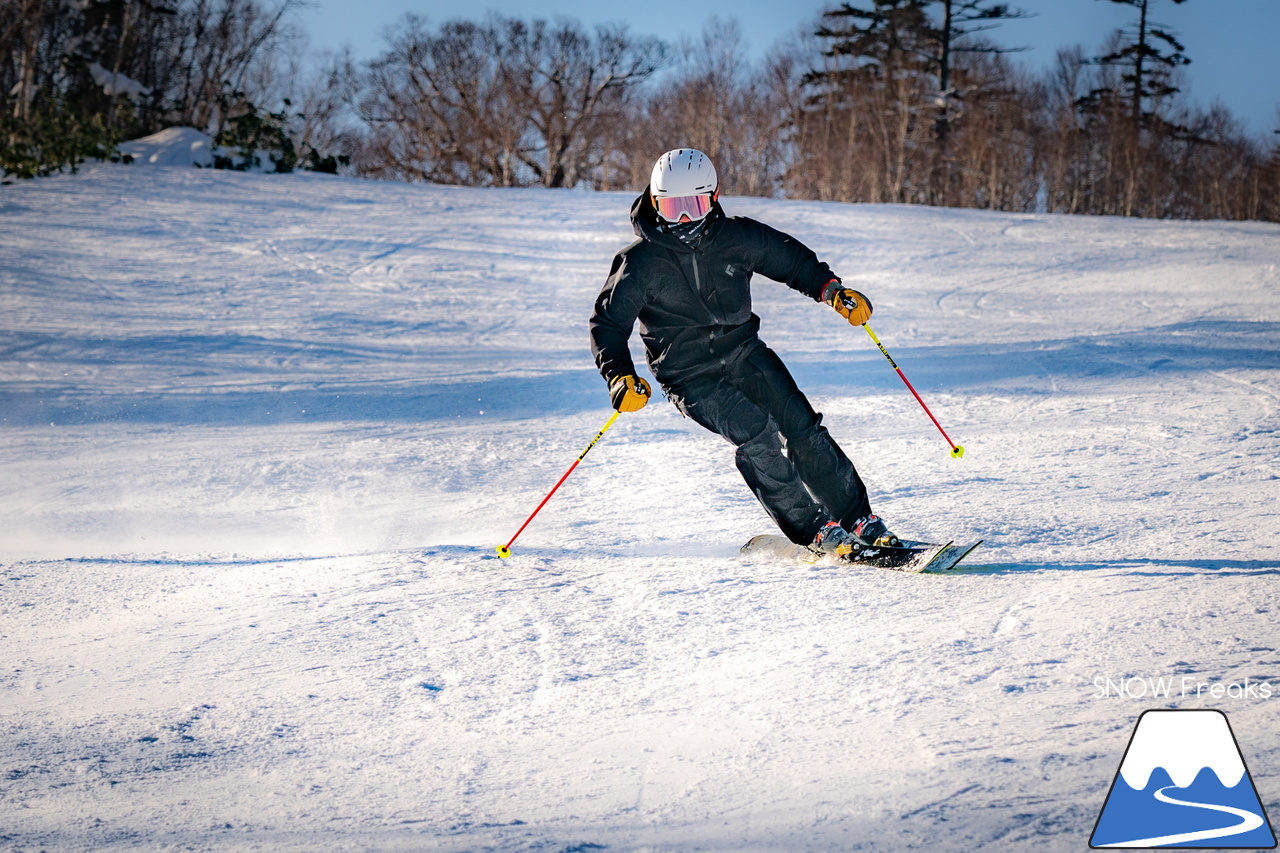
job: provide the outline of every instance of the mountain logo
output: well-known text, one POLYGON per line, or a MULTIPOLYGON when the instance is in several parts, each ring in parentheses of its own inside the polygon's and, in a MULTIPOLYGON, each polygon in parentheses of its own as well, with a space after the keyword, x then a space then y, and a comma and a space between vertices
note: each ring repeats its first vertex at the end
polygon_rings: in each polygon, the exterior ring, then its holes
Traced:
POLYGON ((1278 845, 1225 714, 1215 710, 1148 710, 1140 716, 1091 837, 1090 848, 1193 848, 1272 849, 1278 845))

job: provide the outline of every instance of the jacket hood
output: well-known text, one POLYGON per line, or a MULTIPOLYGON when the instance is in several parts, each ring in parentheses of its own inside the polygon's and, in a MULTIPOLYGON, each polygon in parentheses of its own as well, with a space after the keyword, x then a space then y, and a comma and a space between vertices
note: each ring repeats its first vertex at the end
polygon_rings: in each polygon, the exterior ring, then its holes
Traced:
MULTIPOLYGON (((697 247, 686 244, 669 231, 659 219, 655 208, 646 190, 633 203, 631 210, 631 218, 635 232, 641 239, 676 251, 687 252, 694 252, 697 247)), ((716 200, 707 216, 708 220, 705 232, 696 244, 701 245, 713 237, 720 227, 725 215, 720 203, 716 200)))

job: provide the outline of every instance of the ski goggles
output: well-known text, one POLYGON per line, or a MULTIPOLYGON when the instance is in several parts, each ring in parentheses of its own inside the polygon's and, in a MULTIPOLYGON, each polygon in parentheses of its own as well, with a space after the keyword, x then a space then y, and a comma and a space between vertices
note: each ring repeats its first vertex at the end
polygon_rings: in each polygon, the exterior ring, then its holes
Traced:
POLYGON ((677 223, 681 220, 682 216, 687 216, 690 221, 697 221, 705 218, 712 208, 713 202, 713 194, 694 194, 696 195, 661 197, 654 197, 655 207, 660 217, 668 222, 677 223))

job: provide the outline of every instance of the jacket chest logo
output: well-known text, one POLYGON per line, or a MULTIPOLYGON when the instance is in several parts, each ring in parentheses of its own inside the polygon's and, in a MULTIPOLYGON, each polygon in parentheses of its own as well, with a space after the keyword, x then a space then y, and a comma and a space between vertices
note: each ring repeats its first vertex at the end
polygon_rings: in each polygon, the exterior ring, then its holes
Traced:
POLYGON ((732 263, 726 266, 724 271, 727 276, 732 277, 737 274, 737 269, 732 263))

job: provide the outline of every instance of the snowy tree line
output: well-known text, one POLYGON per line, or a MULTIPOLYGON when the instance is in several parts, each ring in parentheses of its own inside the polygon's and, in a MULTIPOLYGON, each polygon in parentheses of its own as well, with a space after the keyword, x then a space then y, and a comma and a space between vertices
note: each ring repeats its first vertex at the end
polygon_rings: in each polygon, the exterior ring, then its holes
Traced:
POLYGON ((302 80, 301 33, 294 20, 303 0, 2 0, 0 10, 0 165, 6 174, 29 177, 71 167, 90 157, 113 157, 117 143, 170 126, 191 126, 227 141, 288 149, 292 160, 316 154, 310 142, 317 123, 331 118, 320 103, 307 120, 302 110, 290 111, 286 93, 315 91, 322 83, 302 80), (261 107, 274 103, 275 113, 261 107))
POLYGON ((1002 22, 1022 15, 1013 5, 987 0, 864 0, 832 6, 802 36, 780 43, 763 59, 753 62, 736 22, 713 18, 700 35, 674 46, 615 25, 588 28, 573 20, 526 20, 493 14, 432 25, 410 15, 391 31, 380 55, 369 61, 330 56, 320 67, 304 63, 293 0, 7 0, 0 15, 0 92, 5 92, 6 163, 41 159, 41 144, 66 161, 67 138, 89 148, 78 156, 108 154, 116 141, 175 124, 197 127, 225 141, 290 148, 283 164, 336 169, 335 153, 347 156, 352 173, 375 178, 485 186, 641 188, 656 152, 687 144, 708 151, 718 164, 726 192, 746 195, 1154 217, 1280 220, 1280 145, 1251 135, 1224 107, 1191 104, 1179 89, 1188 61, 1175 33, 1153 21, 1154 0, 1111 0, 1133 7, 1134 25, 1112 35, 1099 52, 1065 48, 1048 74, 1028 73, 993 36, 1002 22))

